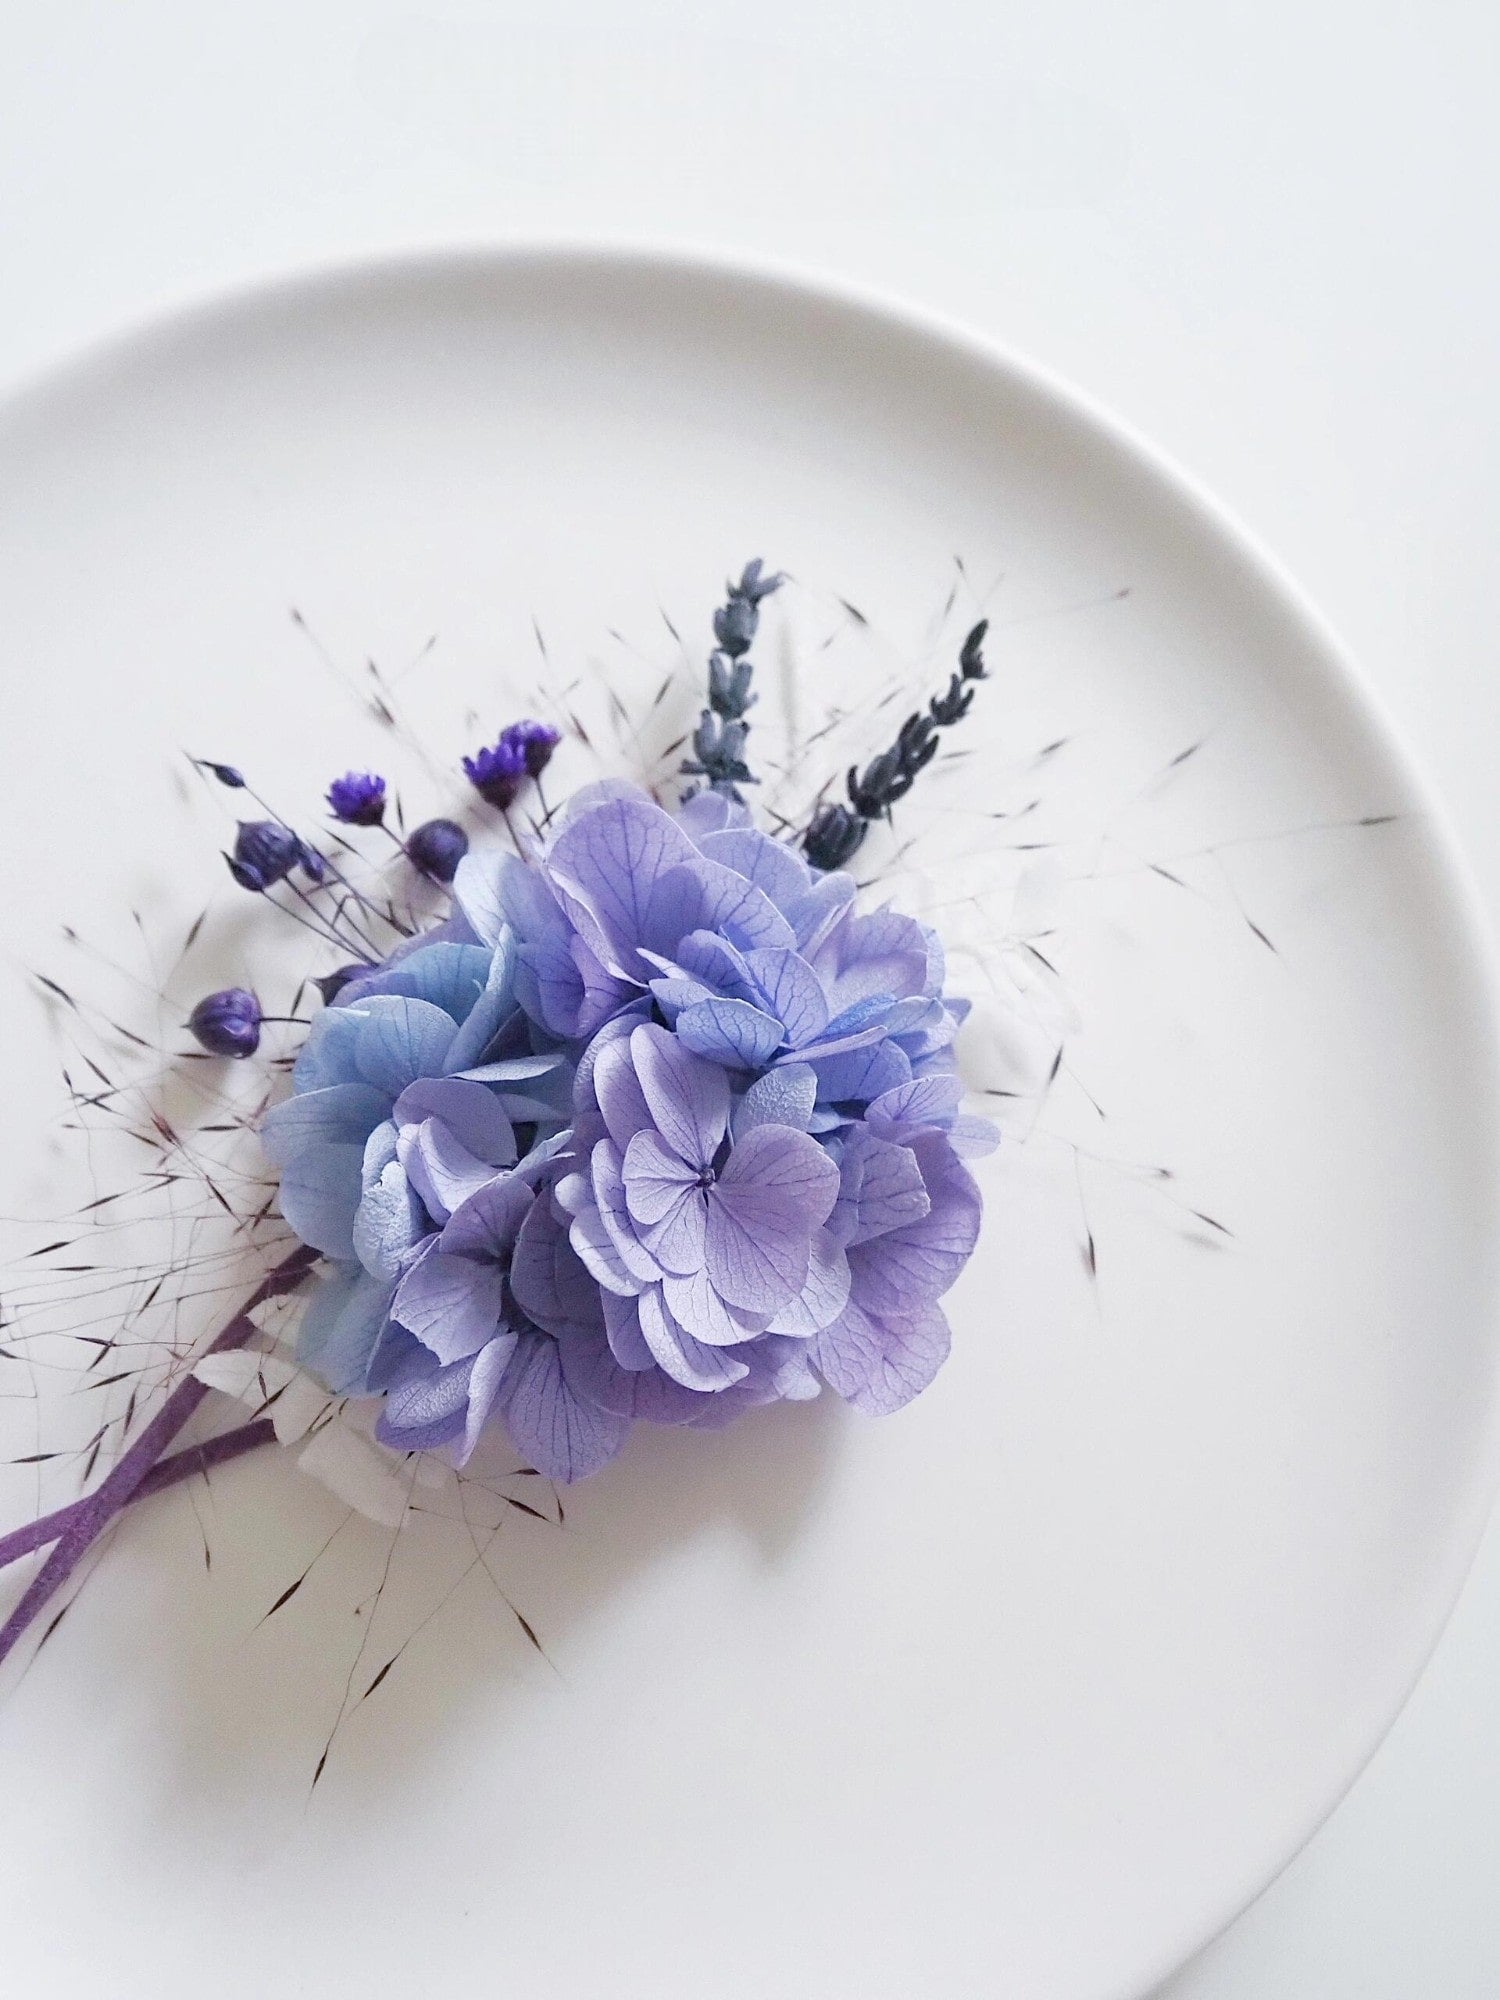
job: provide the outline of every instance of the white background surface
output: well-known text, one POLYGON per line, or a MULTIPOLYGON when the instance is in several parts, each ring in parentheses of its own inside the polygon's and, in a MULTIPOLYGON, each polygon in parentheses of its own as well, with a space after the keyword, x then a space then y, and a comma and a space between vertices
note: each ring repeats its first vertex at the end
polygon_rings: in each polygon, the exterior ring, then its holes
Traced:
MULTIPOLYGON (((1491 110, 1500 18, 1474 4, 1416 11, 1364 6, 1014 5, 776 0, 753 13, 663 0, 543 6, 255 5, 212 9, 139 0, 130 6, 8 3, 0 14, 0 375, 8 379, 159 305, 264 271, 393 244, 539 232, 664 237, 770 254, 867 280, 958 316, 1070 376, 1154 437, 1222 495, 1287 562, 1340 628, 1448 800, 1493 909, 1500 892, 1491 655, 1500 282, 1490 250, 1500 141, 1491 110)), ((1500 1987, 1493 1887, 1500 1864, 1500 1546, 1493 1535, 1448 1638, 1398 1730, 1329 1827, 1254 1910, 1166 1991, 1172 2000, 1491 1997, 1500 1987)))

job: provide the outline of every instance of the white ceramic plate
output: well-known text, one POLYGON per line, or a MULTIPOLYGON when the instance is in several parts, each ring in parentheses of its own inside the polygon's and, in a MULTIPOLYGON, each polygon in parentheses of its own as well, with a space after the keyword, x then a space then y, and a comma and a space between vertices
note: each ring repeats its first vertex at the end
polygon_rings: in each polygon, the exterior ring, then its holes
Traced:
MULTIPOLYGON (((163 935, 217 877, 216 829, 190 831, 164 773, 178 746, 250 764, 291 798, 388 749, 286 615, 295 604, 342 670, 429 657, 402 685, 442 755, 532 699, 541 625, 556 682, 605 679, 635 704, 680 662, 662 608, 699 656, 722 574, 757 553, 799 578, 775 612, 781 690, 806 731, 834 689, 937 684, 956 633, 985 598, 996 668, 955 763, 907 822, 954 926, 1040 882, 1023 846, 1048 842, 1054 987, 1014 935, 992 958, 1067 1046, 1044 1101, 1007 1104, 1013 1141, 986 1167, 987 1233, 952 1303, 956 1355, 928 1397, 886 1423, 788 1408, 718 1439, 654 1434, 572 1499, 565 1533, 515 1533, 496 1568, 546 1638, 555 1673, 521 1644, 483 1586, 454 1598, 346 1730, 312 1799, 306 1785, 344 1684, 359 1572, 385 1542, 352 1529, 348 1569, 259 1631, 259 1613, 340 1519, 331 1499, 270 1456, 222 1474, 212 1489, 213 1575, 187 1498, 140 1511, 0 1716, 8 1839, 0 1906, 13 1985, 121 1995, 499 1991, 538 2000, 912 2000, 1125 2000, 1156 1982, 1254 1895, 1332 1806, 1392 1719, 1458 1590, 1485 1508, 1495 1446, 1495 1066, 1488 970, 1445 836, 1366 697, 1287 582, 1182 479, 1078 399, 1011 360, 909 315, 786 280, 645 257, 534 252, 427 259, 295 283, 174 320, 59 373, 0 412, 0 602, 4 608, 8 942, 18 963, 46 962, 65 916, 127 949, 131 906, 163 935)), ((7 1208, 46 1202, 42 1130, 57 1101, 41 1019, 13 983, 6 997, 7 1208)), ((35 1434, 27 1400, 0 1403, 15 1456, 35 1434)))

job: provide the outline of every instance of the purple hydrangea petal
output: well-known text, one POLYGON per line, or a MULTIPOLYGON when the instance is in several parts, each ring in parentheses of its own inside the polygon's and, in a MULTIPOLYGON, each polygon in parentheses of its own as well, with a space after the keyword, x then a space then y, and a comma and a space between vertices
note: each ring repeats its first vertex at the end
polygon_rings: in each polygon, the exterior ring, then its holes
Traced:
POLYGON ((750 810, 741 802, 720 793, 709 790, 697 793, 680 806, 676 816, 679 823, 695 841, 700 842, 711 833, 750 825, 750 810))
POLYGON ((960 1158, 981 1158, 993 1153, 1001 1143, 1001 1135, 997 1126, 991 1121, 975 1115, 961 1115, 954 1120, 947 1133, 951 1145, 960 1158))
POLYGON ((862 915, 851 910, 833 927, 812 956, 824 981, 835 1013, 860 998, 879 992, 900 997, 927 992, 931 958, 928 940, 932 935, 914 920, 889 909, 862 915))
POLYGON ((685 1274, 670 1273, 662 1282, 663 1302, 675 1321, 696 1339, 713 1346, 734 1346, 753 1338, 765 1329, 766 1315, 731 1308, 715 1289, 706 1270, 701 1266, 685 1274))
POLYGON ((481 1084, 453 1077, 421 1079, 407 1088, 396 1101, 393 1113, 398 1124, 438 1119, 472 1156, 497 1168, 514 1165, 517 1155, 514 1126, 495 1092, 481 1084))
MULTIPOLYGON (((590 1163, 596 1209, 619 1262, 635 1281, 637 1285, 658 1281, 664 1274, 662 1266, 640 1240, 628 1212, 622 1160, 609 1139, 600 1139, 593 1150, 590 1163)), ((587 1263, 585 1235, 574 1234, 575 1245, 587 1263)), ((582 1214, 574 1222, 583 1221, 582 1214)))
POLYGON ((657 1223, 679 1206, 686 1193, 700 1187, 699 1172, 666 1144, 658 1132, 647 1129, 635 1132, 624 1152, 623 1173, 627 1206, 633 1220, 640 1224, 657 1223))
POLYGON ((541 1197, 533 1203, 523 1223, 511 1257, 509 1274, 512 1291, 523 1311, 543 1329, 556 1334, 567 1328, 598 1337, 604 1329, 599 1290, 571 1247, 566 1222, 555 1213, 551 1202, 541 1197))
POLYGON ((280 1213, 302 1241, 337 1261, 354 1263, 353 1224, 362 1194, 362 1145, 319 1142, 301 1152, 283 1169, 279 1189, 280 1213))
POLYGON ((871 1315, 893 1317, 922 1310, 951 1286, 961 1272, 976 1243, 982 1210, 978 1188, 941 1133, 923 1133, 910 1142, 920 1166, 931 1204, 928 1215, 855 1246, 850 1253, 855 1299, 871 1315))
POLYGON ((568 1484, 595 1472, 618 1452, 630 1427, 626 1419, 578 1396, 566 1379, 557 1342, 541 1334, 528 1334, 521 1339, 506 1370, 501 1390, 506 1426, 516 1447, 539 1473, 568 1484))
MULTIPOLYGON (((626 1298, 603 1292, 600 1299, 604 1309, 607 1343, 611 1354, 619 1367, 630 1372, 656 1372, 654 1360, 641 1330, 638 1308, 638 1293, 626 1298)), ((618 1407, 610 1402, 605 1407, 618 1407)))
POLYGON ((813 1041, 826 1029, 829 1018, 828 1004, 815 971, 794 949, 767 949, 747 953, 747 964, 764 999, 765 1008, 783 1025, 786 1039, 794 1048, 813 1041))
POLYGON ((460 861, 453 877, 452 892, 456 904, 480 942, 493 946, 500 938, 505 918, 505 905, 502 893, 502 870, 506 863, 497 864, 495 856, 471 851, 460 861))
POLYGON ((406 1355, 387 1387, 375 1434, 383 1442, 399 1450, 432 1450, 446 1445, 463 1436, 467 1419, 470 1385, 475 1363, 473 1355, 448 1365, 435 1365, 431 1354, 419 1346, 406 1355))
POLYGON ((704 1260, 714 1285, 730 1304, 754 1311, 775 1311, 800 1291, 807 1278, 811 1235, 827 1218, 838 1195, 839 1170, 835 1162, 808 1135, 773 1125, 754 1128, 734 1149, 710 1196, 704 1260))
POLYGON ((504 1272, 498 1264, 447 1253, 440 1245, 414 1265, 397 1286, 392 1310, 394 1317, 445 1365, 475 1355, 498 1331, 502 1315, 504 1272))
POLYGON ((870 1102, 867 1115, 871 1128, 879 1133, 890 1127, 898 1128, 910 1125, 946 1127, 959 1111, 963 1093, 961 1081, 951 1073, 924 1076, 894 1087, 870 1102))
POLYGON ((763 890, 779 908, 798 902, 808 891, 812 882, 811 870, 795 851, 749 825, 705 834, 697 840, 702 855, 728 868, 763 890))
POLYGON ((809 1230, 803 1222, 778 1218, 770 1223, 753 1214, 745 1221, 719 1198, 709 1203, 704 1252, 707 1271, 715 1288, 729 1304, 755 1311, 773 1312, 795 1295, 806 1281, 810 1252, 809 1230))
POLYGON ((856 884, 847 873, 835 872, 820 877, 786 912, 792 924, 796 949, 810 958, 839 921, 856 894, 856 884))
POLYGON ((400 1132, 398 1157, 407 1177, 433 1216, 442 1222, 496 1176, 496 1167, 473 1156, 441 1119, 427 1119, 418 1125, 406 1125, 400 1132))
POLYGON ((849 1209, 846 1235, 843 1215, 838 1229, 847 1243, 856 1244, 921 1221, 930 1213, 932 1204, 917 1157, 909 1147, 878 1138, 864 1126, 851 1133, 841 1161, 840 1210, 849 1209))
MULTIPOLYGON (((637 1276, 623 1258, 599 1208, 589 1205, 575 1214, 569 1226, 569 1240, 580 1261, 607 1294, 633 1298, 645 1281, 637 1276)), ((608 1307, 607 1297, 602 1302, 608 1307)))
POLYGON ((696 1183, 682 1191, 680 1198, 656 1223, 639 1227, 638 1236, 665 1273, 687 1273, 701 1268, 704 1260, 708 1211, 704 1191, 696 1183))
POLYGON ((812 1338, 810 1358, 833 1390, 858 1410, 871 1415, 885 1415, 900 1409, 928 1386, 948 1356, 951 1334, 941 1309, 931 1304, 918 1312, 891 1319, 867 1313, 851 1302, 837 1321, 812 1338))
POLYGON ((565 1378, 583 1400, 622 1418, 671 1425, 689 1424, 697 1420, 707 1403, 718 1399, 684 1388, 653 1365, 642 1341, 643 1365, 630 1369, 619 1364, 609 1347, 593 1339, 584 1339, 565 1334, 558 1344, 565 1378))
POLYGON ((826 1227, 813 1236, 806 1281, 798 1295, 781 1308, 770 1321, 768 1330, 774 1335, 807 1338, 836 1320, 847 1305, 852 1287, 852 1274, 845 1251, 826 1227))
POLYGON ((357 1393, 365 1387, 368 1370, 389 1313, 391 1286, 372 1279, 356 1265, 343 1265, 324 1274, 309 1297, 297 1331, 297 1359, 335 1394, 357 1393))
POLYGON ((617 1037, 599 1051, 592 1068, 591 1078, 593 1093, 611 1138, 623 1152, 635 1134, 651 1126, 651 1114, 633 1064, 628 1038, 617 1037))
POLYGON ((688 1006, 676 1018, 677 1037, 692 1052, 725 1067, 749 1070, 758 1068, 770 1059, 784 1040, 781 1021, 758 1007, 737 999, 710 999, 688 1006))
POLYGON ((743 999, 755 1003, 757 988, 744 954, 725 939, 710 931, 696 930, 686 934, 677 947, 676 962, 680 969, 722 997, 743 999))
POLYGON ((493 1177, 456 1208, 445 1226, 442 1239, 445 1250, 475 1258, 507 1259, 537 1192, 520 1172, 493 1177))
POLYGON ((672 924, 663 923, 643 940, 659 950, 668 951, 690 931, 705 930, 719 934, 741 950, 793 945, 793 934, 789 923, 763 891, 731 870, 697 856, 692 862, 670 871, 663 884, 671 894, 662 898, 662 914, 671 909, 672 924))
POLYGON ((636 948, 643 943, 657 944, 664 920, 664 905, 680 900, 679 892, 662 894, 663 880, 675 869, 697 858, 691 842, 668 814, 643 797, 608 799, 591 811, 572 817, 552 844, 547 861, 549 875, 587 925, 584 935, 608 970, 634 977, 642 971, 636 948))
POLYGON ((818 1075, 820 1098, 839 1103, 868 1101, 910 1079, 910 1063, 902 1050, 891 1041, 878 1041, 837 1055, 812 1058, 818 1075))
POLYGON ((694 1056, 673 1035, 648 1023, 635 1029, 630 1038, 631 1057, 654 1123, 668 1144, 694 1166, 708 1165, 726 1132, 730 1099, 729 1083, 721 1069, 694 1056))
POLYGON ((365 1083, 344 1082, 296 1093, 265 1113, 260 1122, 259 1135, 263 1149, 274 1164, 284 1168, 299 1152, 316 1143, 362 1143, 388 1113, 388 1099, 365 1083))
POLYGON ((707 1393, 719 1390, 749 1374, 747 1364, 735 1358, 728 1350, 697 1341, 671 1316, 657 1288, 650 1288, 641 1294, 637 1307, 641 1331, 655 1361, 668 1376, 685 1387, 707 1393))
POLYGON ((805 1130, 816 1108, 817 1076, 808 1065, 793 1063, 774 1068, 755 1080, 746 1091, 734 1113, 734 1129, 737 1142, 758 1125, 779 1125, 805 1130))

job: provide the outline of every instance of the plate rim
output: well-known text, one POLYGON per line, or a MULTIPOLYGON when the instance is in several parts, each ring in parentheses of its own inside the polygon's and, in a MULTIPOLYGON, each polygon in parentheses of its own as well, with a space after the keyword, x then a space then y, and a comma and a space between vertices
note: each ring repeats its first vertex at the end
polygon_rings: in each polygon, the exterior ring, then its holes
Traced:
MULTIPOLYGON (((612 275, 713 283, 730 293, 834 310, 926 343, 1028 395, 1157 487, 1278 603, 1306 638, 1311 664, 1400 779, 1423 822, 1433 871, 1447 892, 1440 918, 1477 1001, 1474 1030, 1487 1056, 1483 1081, 1491 1131, 1500 1144, 1500 944, 1469 859, 1438 791, 1401 734, 1385 702, 1323 612, 1278 556, 1214 491, 1133 423, 1073 380, 976 325, 868 281, 773 256, 672 237, 519 232, 399 242, 256 268, 210 286, 173 289, 43 361, 0 376, 0 421, 166 340, 206 332, 251 310, 313 299, 320 293, 489 272, 569 271, 606 280, 612 275)), ((1431 1569, 1435 1612, 1413 1622, 1410 1663, 1362 1731, 1358 1750, 1332 1796, 1294 1829, 1289 1841, 1172 1942, 1153 1966, 1133 1973, 1099 2000, 1144 2000, 1231 1926, 1285 1871, 1343 1803, 1402 1714, 1448 1627, 1475 1562, 1500 1486, 1500 1279, 1495 1279, 1487 1305, 1492 1371, 1487 1419, 1442 1561, 1431 1569)), ((1492 1225, 1500 1225, 1499 1185, 1488 1194, 1492 1225)))

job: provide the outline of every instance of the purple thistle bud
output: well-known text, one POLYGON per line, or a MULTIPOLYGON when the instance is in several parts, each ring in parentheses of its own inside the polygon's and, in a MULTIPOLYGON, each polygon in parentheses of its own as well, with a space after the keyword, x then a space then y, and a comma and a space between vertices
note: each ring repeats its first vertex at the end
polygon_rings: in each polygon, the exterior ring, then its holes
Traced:
POLYGON ((468 851, 469 841, 464 829, 451 819, 437 818, 419 825, 407 839, 405 851, 412 864, 429 879, 445 885, 452 882, 458 865, 468 851))
POLYGON ((475 788, 487 802, 503 811, 513 802, 528 774, 524 745, 510 739, 507 731, 494 746, 479 749, 474 755, 463 757, 463 769, 475 788))
POLYGON ((233 853, 226 857, 231 874, 241 886, 254 892, 262 892, 285 878, 303 858, 303 845, 290 829, 275 821, 264 820, 239 824, 233 853))
POLYGON ((256 994, 246 989, 230 988, 211 993, 192 1009, 187 1026, 201 1046, 212 1055, 241 1059, 252 1056, 258 1047, 263 1016, 256 994))
POLYGON ((561 739, 561 732, 551 725, 536 720, 524 720, 509 726, 503 733, 502 739, 519 745, 523 753, 527 775, 533 779, 539 778, 550 761, 553 753, 561 739))
POLYGON ((326 859, 319 851, 299 839, 297 864, 310 881, 316 884, 321 884, 327 879, 328 867, 326 859))
POLYGON ((245 787, 246 781, 238 769, 230 765, 209 760, 196 759, 194 761, 200 769, 208 771, 220 783, 228 788, 240 789, 245 787))
POLYGON ((328 806, 336 819, 346 824, 367 827, 379 825, 384 817, 387 788, 385 778, 376 774, 350 771, 330 785, 326 794, 328 806))
POLYGON ((311 982, 318 990, 325 1006, 330 1005, 350 982, 370 970, 369 966, 357 963, 348 963, 325 975, 315 978, 311 982))

